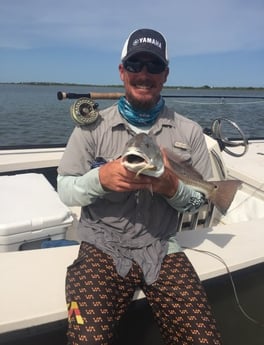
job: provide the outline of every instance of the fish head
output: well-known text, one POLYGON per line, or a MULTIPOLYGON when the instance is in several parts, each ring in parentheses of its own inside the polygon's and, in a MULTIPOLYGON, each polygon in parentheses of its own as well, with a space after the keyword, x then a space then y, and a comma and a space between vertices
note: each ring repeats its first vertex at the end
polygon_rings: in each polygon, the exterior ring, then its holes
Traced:
POLYGON ((151 137, 144 133, 140 133, 132 137, 127 143, 123 152, 121 159, 121 163, 129 170, 133 172, 137 173, 137 175, 142 174, 155 177, 158 177, 162 175, 164 171, 164 166, 162 154, 160 149, 151 137))

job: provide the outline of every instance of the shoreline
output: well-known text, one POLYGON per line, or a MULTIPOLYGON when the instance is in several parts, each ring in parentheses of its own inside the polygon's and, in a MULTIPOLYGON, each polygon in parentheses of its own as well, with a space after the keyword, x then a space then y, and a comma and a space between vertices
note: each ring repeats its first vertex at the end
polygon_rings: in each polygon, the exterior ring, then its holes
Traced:
MULTIPOLYGON (((104 87, 121 88, 124 86, 121 84, 112 85, 86 84, 71 83, 49 82, 0 82, 0 85, 22 85, 43 86, 74 86, 95 87, 104 87)), ((221 87, 204 85, 202 86, 182 86, 178 85, 172 86, 166 86, 165 84, 164 89, 192 89, 213 90, 253 90, 264 91, 264 87, 244 86, 225 86, 221 87)))

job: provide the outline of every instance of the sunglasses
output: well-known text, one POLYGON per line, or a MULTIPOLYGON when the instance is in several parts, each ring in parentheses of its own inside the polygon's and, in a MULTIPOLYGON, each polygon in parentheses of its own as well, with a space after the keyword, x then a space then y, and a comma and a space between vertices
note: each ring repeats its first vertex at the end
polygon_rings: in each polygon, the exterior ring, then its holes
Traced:
POLYGON ((167 65, 162 62, 163 61, 156 60, 150 61, 130 60, 126 60, 123 64, 125 69, 129 72, 133 73, 137 73, 141 72, 144 66, 146 66, 148 73, 153 74, 159 74, 165 71, 167 65))

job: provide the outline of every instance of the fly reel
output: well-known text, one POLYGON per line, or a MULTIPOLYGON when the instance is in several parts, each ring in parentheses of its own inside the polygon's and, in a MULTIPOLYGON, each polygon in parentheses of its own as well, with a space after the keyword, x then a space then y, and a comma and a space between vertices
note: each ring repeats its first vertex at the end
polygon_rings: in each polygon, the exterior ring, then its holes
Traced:
POLYGON ((99 115, 99 111, 97 110, 98 106, 97 102, 96 104, 92 99, 85 97, 83 97, 78 99, 71 105, 70 109, 70 113, 73 120, 76 124, 81 125, 88 125, 96 121, 99 115))

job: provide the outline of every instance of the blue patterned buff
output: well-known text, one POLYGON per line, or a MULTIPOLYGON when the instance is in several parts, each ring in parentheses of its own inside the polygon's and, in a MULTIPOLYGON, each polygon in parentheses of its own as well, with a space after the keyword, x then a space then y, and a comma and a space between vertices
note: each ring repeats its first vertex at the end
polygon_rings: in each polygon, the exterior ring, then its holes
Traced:
POLYGON ((124 118, 131 124, 137 126, 148 126, 154 124, 160 112, 163 110, 165 102, 163 98, 161 96, 158 102, 153 108, 146 112, 138 110, 133 109, 129 102, 128 102, 124 96, 119 99, 118 106, 119 111, 123 118, 124 118))

